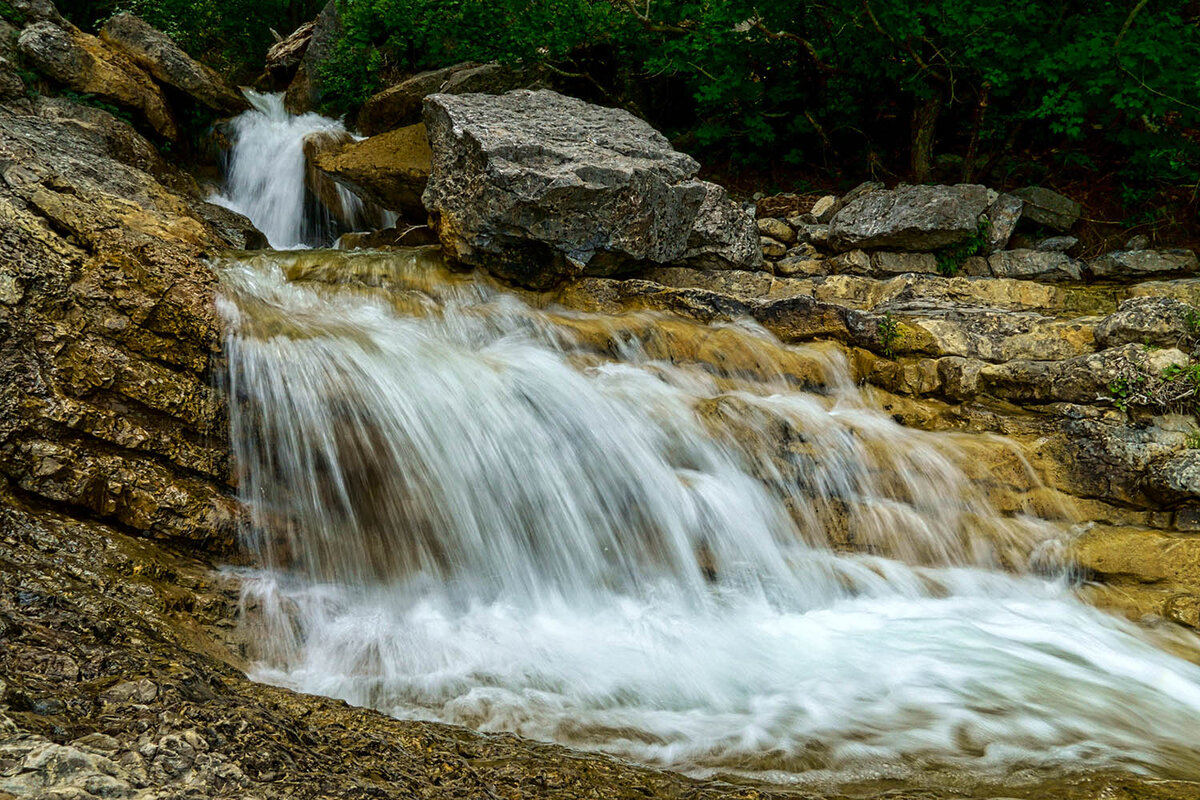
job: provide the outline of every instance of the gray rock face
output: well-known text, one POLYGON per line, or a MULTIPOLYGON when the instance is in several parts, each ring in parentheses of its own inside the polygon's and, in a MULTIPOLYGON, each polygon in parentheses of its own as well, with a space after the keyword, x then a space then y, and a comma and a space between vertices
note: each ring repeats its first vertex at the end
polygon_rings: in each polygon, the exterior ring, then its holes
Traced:
POLYGON ((132 14, 123 13, 110 18, 104 25, 100 33, 101 39, 147 71, 160 82, 172 86, 213 110, 226 115, 232 115, 248 109, 249 105, 245 98, 226 84, 216 72, 191 58, 168 36, 132 14))
POLYGON ((1188 315, 1197 313, 1193 307, 1176 299, 1165 297, 1135 297, 1123 301, 1116 312, 1106 317, 1095 329, 1095 337, 1098 345, 1104 348, 1128 344, 1147 344, 1162 347, 1177 347, 1188 333, 1188 315))
POLYGON ((987 259, 991 273, 997 278, 1007 278, 1053 280, 1079 280, 1081 273, 1079 263, 1062 252, 1048 252, 1025 249, 996 252, 987 259))
POLYGON ((1034 249, 1045 252, 1068 252, 1074 248, 1079 244, 1078 238, 1071 236, 1056 236, 1040 240, 1036 244, 1034 249))
POLYGON ((468 62, 439 69, 420 73, 374 95, 364 104, 357 117, 359 131, 369 136, 421 122, 423 98, 432 94, 465 94, 470 93, 499 94, 519 88, 535 88, 539 81, 538 76, 493 63, 482 64, 468 62))
POLYGON ((1094 277, 1116 280, 1137 280, 1159 275, 1195 273, 1200 267, 1194 252, 1186 250, 1130 250, 1110 253, 1090 262, 1089 267, 1094 277))
POLYGON ((325 98, 326 93, 321 76, 320 67, 329 57, 342 29, 338 5, 335 0, 329 0, 314 22, 310 37, 292 82, 288 87, 285 97, 286 108, 293 113, 302 113, 316 108, 325 98))
POLYGON ((1002 251, 1007 245, 1021 217, 1024 206, 1024 201, 1013 195, 1000 193, 987 209, 988 227, 988 253, 1002 251))
POLYGON ((1034 222, 1065 232, 1069 230, 1079 218, 1082 210, 1080 204, 1063 195, 1043 187, 1034 186, 1017 190, 1013 194, 1025 201, 1024 216, 1034 222))
POLYGON ((518 90, 504 95, 433 95, 426 99, 425 122, 433 156, 429 181, 423 199, 448 255, 463 263, 484 267, 503 277, 534 287, 546 287, 569 275, 615 275, 641 266, 693 260, 752 269, 761 267, 758 233, 752 218, 733 203, 719 186, 694 179, 699 165, 690 157, 674 150, 660 133, 625 111, 596 106, 549 91, 518 90))
POLYGON ((830 241, 839 250, 883 248, 903 250, 931 250, 960 242, 977 232, 979 215, 989 206, 987 190, 982 186, 966 184, 954 186, 907 186, 888 191, 868 192, 849 203, 836 214, 830 224, 830 241))

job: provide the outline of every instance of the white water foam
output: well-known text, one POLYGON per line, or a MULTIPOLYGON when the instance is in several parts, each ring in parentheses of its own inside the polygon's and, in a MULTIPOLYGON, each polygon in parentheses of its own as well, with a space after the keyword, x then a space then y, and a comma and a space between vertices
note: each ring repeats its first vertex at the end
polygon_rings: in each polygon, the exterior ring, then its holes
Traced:
POLYGON ((1200 777, 1194 744, 1200 705, 1200 668, 1152 646, 1137 628, 1074 601, 1066 580, 1003 572, 1060 530, 1053 522, 997 512, 964 470, 970 457, 949 435, 907 430, 862 399, 835 358, 826 358, 826 394, 800 392, 783 380, 748 382, 652 356, 631 337, 599 357, 578 331, 605 319, 538 311, 481 283, 436 284, 416 250, 389 255, 395 275, 419 288, 385 290, 363 280, 346 254, 310 254, 307 264, 329 263, 317 281, 290 255, 263 255, 227 268, 228 365, 241 490, 255 522, 250 540, 276 568, 247 583, 247 614, 265 648, 256 677, 409 717, 510 731, 701 774, 735 772, 777 781, 908 779, 941 769, 983 778, 1120 768, 1158 776, 1200 777), (846 553, 839 544, 847 536, 876 555, 846 553))
MULTIPOLYGON (((311 113, 292 115, 287 112, 282 94, 246 90, 245 94, 253 108, 230 121, 231 147, 225 189, 209 200, 244 215, 266 236, 271 248, 286 249, 332 244, 337 230, 330 213, 306 191, 304 138, 314 133, 347 134, 342 122, 311 113)), ((363 202, 356 194, 339 185, 334 187, 345 216, 359 229, 368 227, 363 202)))

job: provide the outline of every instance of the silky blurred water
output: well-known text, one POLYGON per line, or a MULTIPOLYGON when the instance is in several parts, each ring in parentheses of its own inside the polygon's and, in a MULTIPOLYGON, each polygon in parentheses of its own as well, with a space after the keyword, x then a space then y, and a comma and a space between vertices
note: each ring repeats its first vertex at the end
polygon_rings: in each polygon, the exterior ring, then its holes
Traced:
POLYGON ((485 280, 446 273, 431 249, 391 253, 266 253, 223 264, 232 437, 251 523, 246 539, 271 568, 251 575, 244 604, 262 651, 255 677, 413 718, 437 720, 570 744, 700 774, 737 773, 773 781, 907 779, 938 769, 991 778, 1116 768, 1163 776, 1200 776, 1194 744, 1200 711, 1200 669, 1155 647, 1139 629, 1077 602, 1047 555, 1067 533, 1061 520, 996 506, 979 474, 978 446, 1005 455, 1011 444, 905 429, 861 395, 834 350, 785 348, 752 324, 724 326, 720 335, 758 359, 752 371, 698 355, 714 329, 650 315, 607 317, 534 307, 485 280), (785 351, 809 366, 812 391, 771 363, 785 351))

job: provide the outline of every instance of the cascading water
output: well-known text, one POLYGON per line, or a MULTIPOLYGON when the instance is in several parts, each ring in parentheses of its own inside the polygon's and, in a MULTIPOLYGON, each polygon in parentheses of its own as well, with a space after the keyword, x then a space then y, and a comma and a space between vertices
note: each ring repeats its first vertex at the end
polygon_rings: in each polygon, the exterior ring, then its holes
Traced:
POLYGON ((785 348, 753 326, 706 327, 650 315, 609 317, 535 308, 484 279, 447 273, 431 248, 390 253, 263 253, 224 264, 232 434, 251 523, 250 540, 272 569, 254 574, 247 591, 248 624, 261 625, 259 678, 413 718, 438 720, 591 748, 699 774, 732 773, 796 782, 914 779, 942 772, 995 779, 1109 769, 1199 778, 1200 668, 1157 648, 1135 627, 1074 601, 1064 579, 1040 577, 1029 566, 1062 532, 1062 524, 1013 509, 1001 514, 973 473, 973 447, 1004 448, 1004 442, 907 430, 860 397, 835 351, 785 348))
MULTIPOLYGON (((312 113, 291 116, 284 107, 283 95, 245 91, 253 109, 232 120, 229 129, 232 147, 228 160, 226 188, 211 201, 243 214, 264 234, 272 248, 284 249, 332 244, 341 228, 328 206, 322 204, 306 184, 305 140, 312 135, 348 136, 343 123, 312 113)), ((394 215, 367 207, 356 194, 330 181, 329 189, 333 194, 332 204, 349 229, 361 229, 380 226, 394 221, 394 215)))

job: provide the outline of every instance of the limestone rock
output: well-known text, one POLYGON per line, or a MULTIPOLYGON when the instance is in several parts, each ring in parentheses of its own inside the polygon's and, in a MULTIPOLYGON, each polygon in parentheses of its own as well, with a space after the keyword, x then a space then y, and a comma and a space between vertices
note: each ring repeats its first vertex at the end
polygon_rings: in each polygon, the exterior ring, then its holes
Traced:
POLYGON ((123 55, 106 46, 100 39, 83 33, 73 27, 64 29, 49 22, 39 22, 24 28, 18 40, 18 47, 25 58, 47 76, 77 91, 95 95, 137 112, 160 136, 174 140, 179 134, 163 93, 147 74, 123 55))
POLYGON ((987 258, 991 273, 996 277, 1007 278, 1051 280, 1080 280, 1081 270, 1078 262, 1061 252, 1047 252, 1024 249, 996 252, 987 258))
POLYGON ((934 274, 938 273, 937 257, 930 253, 913 253, 880 251, 871 254, 871 266, 874 274, 885 275, 908 273, 919 273, 934 274))
POLYGON ((760 244, 764 258, 776 259, 781 258, 785 255, 787 250, 786 245, 768 236, 762 236, 760 239, 760 244))
POLYGON ((431 163, 431 152, 424 124, 418 124, 371 137, 363 141, 347 143, 340 147, 328 148, 314 154, 312 162, 319 170, 368 201, 415 219, 425 219, 425 209, 420 199, 428 182, 431 163))
POLYGON ((1005 249, 1020 219, 1024 206, 1024 201, 1013 195, 1000 193, 988 208, 986 213, 988 221, 988 253, 994 253, 1005 249))
POLYGON ((1106 317, 1095 327, 1096 342, 1103 348, 1119 346, 1125 344, 1146 344, 1161 347, 1177 347, 1188 333, 1188 315, 1197 313, 1196 309, 1178 300, 1165 297, 1135 297, 1123 301, 1116 312, 1106 317))
POLYGON ((144 535, 209 544, 215 551, 233 545, 237 509, 229 495, 224 415, 210 372, 222 338, 215 310, 216 280, 201 255, 233 243, 211 222, 195 184, 155 160, 152 147, 124 124, 95 109, 75 111, 62 99, 39 101, 29 115, 0 110, 0 181, 0 355, 0 480, 33 497, 119 524, 144 535))
POLYGON ((1038 241, 1033 249, 1044 252, 1058 252, 1067 253, 1076 247, 1079 243, 1078 238, 1071 236, 1057 236, 1046 238, 1038 241))
POLYGON ((343 230, 352 230, 356 227, 369 226, 379 227, 384 224, 384 210, 373 198, 366 196, 361 188, 345 185, 320 167, 321 162, 337 155, 356 142, 352 135, 344 131, 317 131, 306 136, 302 146, 305 159, 305 185, 321 206, 343 230))
POLYGON ((1151 277, 1176 274, 1191 274, 1200 269, 1200 265, 1194 252, 1187 250, 1128 250, 1110 253, 1089 262, 1088 267, 1095 278, 1115 280, 1139 280, 1151 277))
POLYGON ((538 74, 514 70, 496 63, 467 62, 435 70, 419 73, 374 95, 366 101, 356 118, 358 129, 368 137, 421 122, 424 97, 434 94, 465 94, 469 93, 500 94, 516 89, 533 88, 543 83, 538 74))
POLYGON ((818 199, 813 205, 809 212, 818 224, 828 224, 839 208, 838 199, 835 195, 827 195, 818 199))
POLYGON ((331 55, 334 45, 341 33, 342 29, 337 0, 330 0, 314 20, 309 40, 292 81, 285 94, 285 106, 293 113, 303 113, 317 108, 326 98, 327 93, 321 74, 321 67, 331 55))
POLYGON ((758 231, 762 236, 769 237, 783 244, 790 244, 796 242, 796 234, 792 227, 782 219, 767 217, 757 219, 756 222, 758 231))
POLYGON ((159 81, 175 88, 216 112, 226 115, 233 115, 250 108, 249 104, 243 96, 227 85, 216 72, 191 58, 168 36, 132 14, 120 13, 107 20, 100 31, 100 38, 148 72, 159 81))
POLYGON ((534 287, 546 287, 569 275, 612 275, 644 266, 694 260, 742 268, 758 268, 762 263, 755 221, 734 204, 719 186, 693 179, 699 167, 691 157, 673 150, 662 135, 625 111, 599 107, 546 90, 521 90, 502 95, 433 95, 426 99, 425 119, 434 160, 423 199, 448 254, 457 261, 486 268, 503 277, 534 287))
POLYGON ((1031 186, 1012 192, 1026 203, 1022 216, 1036 223, 1064 232, 1069 231, 1079 219, 1082 209, 1080 204, 1061 194, 1040 186, 1031 186))
POLYGON ((835 215, 830 224, 830 240, 838 250, 883 248, 917 251, 932 250, 960 242, 977 233, 979 216, 988 206, 987 189, 976 185, 951 186, 907 186, 888 191, 879 190, 867 193, 850 202, 835 215))

